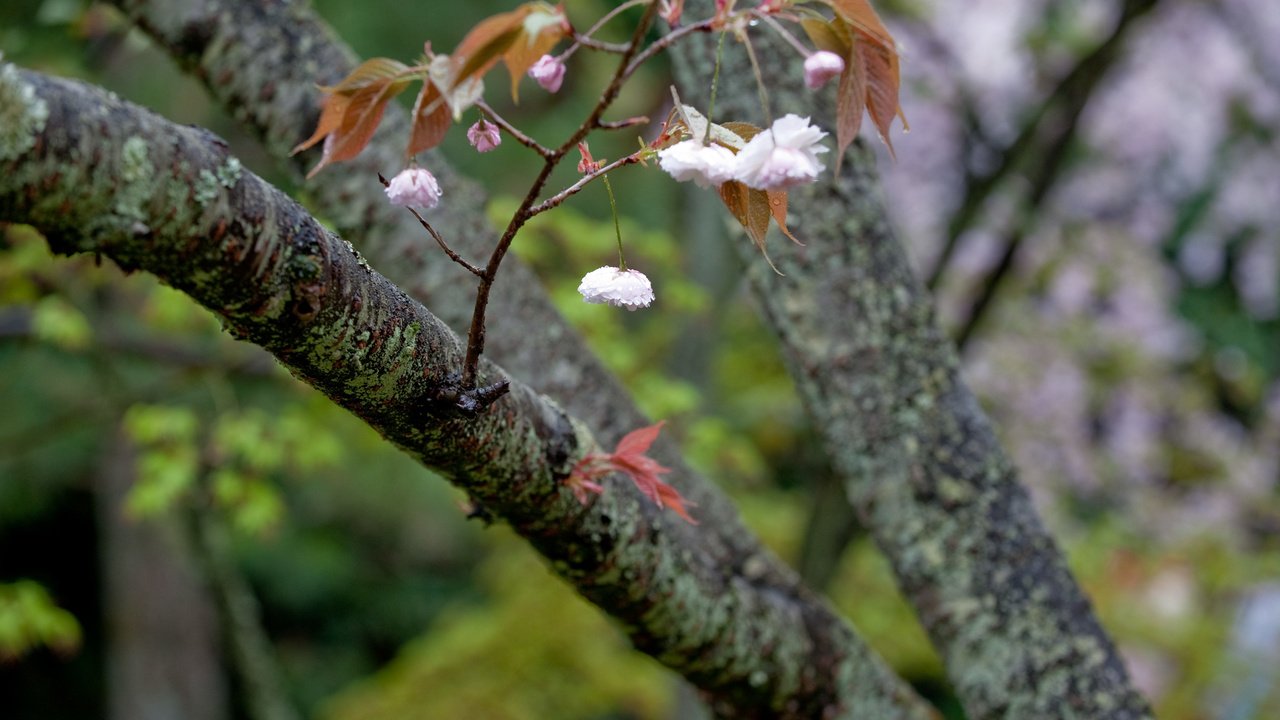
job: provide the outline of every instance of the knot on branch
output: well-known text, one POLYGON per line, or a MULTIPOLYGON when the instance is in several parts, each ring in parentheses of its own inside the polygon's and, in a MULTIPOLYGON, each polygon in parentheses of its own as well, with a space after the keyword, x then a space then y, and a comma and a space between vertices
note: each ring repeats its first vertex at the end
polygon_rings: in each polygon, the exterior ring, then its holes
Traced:
POLYGON ((462 376, 458 373, 449 373, 427 398, 433 410, 442 410, 448 414, 460 415, 464 417, 476 417, 508 392, 510 384, 507 379, 485 386, 468 388, 462 382, 462 376))

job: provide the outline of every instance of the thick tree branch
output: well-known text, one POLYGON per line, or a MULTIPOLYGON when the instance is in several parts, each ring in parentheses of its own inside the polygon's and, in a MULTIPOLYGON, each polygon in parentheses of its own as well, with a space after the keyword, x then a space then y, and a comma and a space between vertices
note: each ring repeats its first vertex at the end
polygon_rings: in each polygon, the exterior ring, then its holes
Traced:
MULTIPOLYGON (((347 244, 230 157, 217 139, 196 128, 178 127, 93 88, 0 65, 0 96, 7 132, 0 136, 0 221, 27 222, 39 228, 57 251, 105 254, 125 269, 150 271, 218 314, 231 334, 261 345, 298 376, 362 418, 394 444, 450 479, 528 540, 577 591, 619 619, 635 644, 697 684, 725 717, 931 717, 929 710, 823 603, 797 583, 787 571, 736 524, 723 528, 690 525, 656 508, 626 483, 615 483, 588 508, 582 508, 560 482, 575 459, 598 446, 584 423, 516 380, 502 402, 477 418, 468 418, 438 399, 464 359, 461 341, 441 321, 372 269, 347 244), (733 546, 753 549, 739 564, 724 564, 725 532, 738 533, 733 546)), ((499 367, 485 361, 480 372, 483 383, 504 377, 499 367)))
MULTIPOLYGON (((968 716, 974 720, 1001 718, 1146 718, 1150 714, 1051 537, 1046 533, 974 396, 960 379, 955 351, 938 326, 929 296, 917 280, 885 217, 871 152, 857 144, 841 177, 791 191, 789 225, 805 245, 772 256, 781 273, 774 273, 747 242, 740 242, 761 306, 781 340, 790 371, 860 518, 889 559, 899 584, 938 649, 968 716)), ((818 96, 802 91, 799 57, 766 34, 755 38, 771 57, 796 59, 769 63, 764 74, 780 111, 811 113, 818 96)), ((683 95, 693 98, 714 62, 714 44, 684 45, 679 56, 689 81, 683 95)), ((750 119, 760 112, 750 85, 741 83, 721 96, 723 118, 750 119)), ((740 52, 726 52, 722 75, 749 78, 750 68, 740 52)), ((829 106, 819 117, 835 117, 829 106)))

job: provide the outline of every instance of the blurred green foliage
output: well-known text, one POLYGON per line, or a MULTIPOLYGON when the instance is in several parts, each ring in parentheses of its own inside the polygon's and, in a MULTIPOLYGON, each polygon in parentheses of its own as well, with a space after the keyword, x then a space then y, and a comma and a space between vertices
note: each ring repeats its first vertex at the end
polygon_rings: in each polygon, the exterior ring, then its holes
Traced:
POLYGON ((74 616, 56 604, 42 585, 29 580, 10 583, 0 583, 0 663, 17 661, 37 648, 46 647, 63 654, 73 653, 81 644, 81 628, 74 616))

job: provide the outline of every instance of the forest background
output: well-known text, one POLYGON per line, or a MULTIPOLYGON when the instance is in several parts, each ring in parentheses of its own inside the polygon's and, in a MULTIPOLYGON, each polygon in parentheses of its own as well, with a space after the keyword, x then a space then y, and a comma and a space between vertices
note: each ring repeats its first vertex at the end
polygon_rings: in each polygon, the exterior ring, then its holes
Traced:
MULTIPOLYGON (((1280 695, 1280 237, 1280 51, 1266 2, 979 2, 881 2, 904 55, 903 105, 913 132, 894 136, 898 160, 880 159, 892 216, 964 357, 965 370, 1139 685, 1163 718, 1260 718, 1280 695)), ((193 458, 222 449, 231 536, 223 557, 257 600, 287 706, 320 717, 665 717, 692 712, 688 693, 655 663, 633 652, 602 616, 543 570, 533 553, 504 530, 466 521, 458 495, 248 346, 230 341, 204 311, 154 281, 84 259, 55 259, 31 230, 9 226, 0 249, 0 498, 0 627, 25 630, 1 635, 0 700, 20 717, 99 717, 159 695, 126 669, 164 642, 164 627, 183 627, 185 653, 160 655, 176 676, 205 677, 206 685, 184 690, 212 718, 244 714, 247 698, 218 647, 218 614, 192 577, 191 561, 172 557, 175 488, 193 458)), ((636 168, 615 175, 628 254, 658 285, 658 305, 634 315, 582 304, 574 289, 582 273, 611 259, 609 203, 597 187, 539 221, 514 249, 538 271, 568 317, 707 476, 724 479, 749 525, 829 596, 903 676, 958 718, 937 659, 871 542, 831 494, 840 492, 771 337, 754 309, 733 243, 744 243, 713 199, 636 168)), ((250 168, 303 199, 307 192, 115 9, 68 0, 17 0, 0 7, 0 51, 20 66, 98 83, 175 121, 212 128, 250 168)), ((414 57, 428 37, 447 47, 481 17, 508 8, 497 2, 371 6, 323 0, 314 6, 362 56, 414 57)), ((527 88, 517 116, 534 137, 563 137, 607 79, 602 65, 577 63, 557 96, 527 88)), ((522 149, 510 142, 491 155, 476 155, 454 131, 444 152, 460 170, 486 184, 497 219, 525 189, 522 149)), ((663 115, 669 67, 649 66, 622 99, 619 114, 663 115)), ((610 4, 570 3, 570 16, 587 23, 610 4)), ((633 149, 625 134, 592 149, 609 158, 633 149)))

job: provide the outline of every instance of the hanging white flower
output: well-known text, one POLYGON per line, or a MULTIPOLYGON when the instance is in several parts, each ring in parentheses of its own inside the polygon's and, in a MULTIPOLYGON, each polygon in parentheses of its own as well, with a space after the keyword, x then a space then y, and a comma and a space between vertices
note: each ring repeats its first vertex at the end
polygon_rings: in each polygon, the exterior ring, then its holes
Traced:
POLYGON ((442 195, 442 191, 434 175, 424 168, 409 168, 396 175, 386 187, 386 193, 391 203, 395 205, 418 208, 431 209, 437 206, 442 195))
POLYGON ((642 272, 629 269, 625 270, 610 266, 605 266, 592 271, 583 277, 578 289, 587 303, 607 304, 617 307, 622 307, 632 311, 642 307, 647 307, 654 301, 655 297, 650 281, 642 272))
POLYGON ((761 190, 777 190, 815 181, 824 167, 817 157, 819 153, 827 152, 827 148, 817 144, 827 133, 809 123, 809 119, 789 114, 774 121, 771 128, 754 136, 737 155, 737 170, 735 178, 750 187, 761 190))
POLYGON ((704 145, 699 139, 689 139, 673 145, 658 152, 659 166, 678 182, 686 182, 691 180, 701 187, 718 186, 725 182, 734 178, 737 165, 737 161, 733 152, 727 148, 714 143, 704 145))

